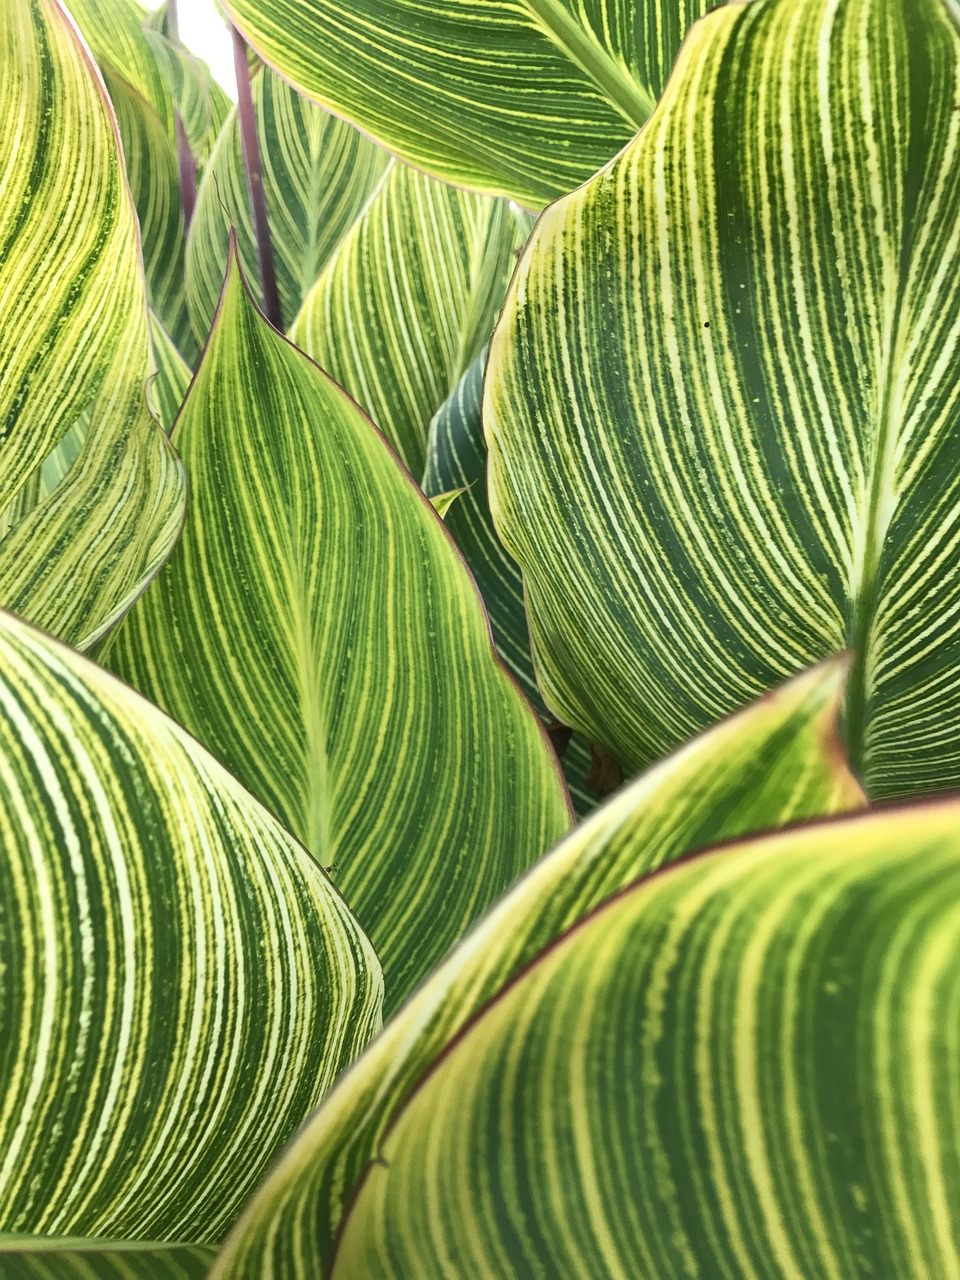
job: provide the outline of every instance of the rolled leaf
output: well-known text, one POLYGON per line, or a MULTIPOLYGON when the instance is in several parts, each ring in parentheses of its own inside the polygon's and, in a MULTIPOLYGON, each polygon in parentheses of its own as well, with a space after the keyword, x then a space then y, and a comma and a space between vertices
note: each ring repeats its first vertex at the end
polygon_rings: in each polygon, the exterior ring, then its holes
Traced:
MULTIPOLYGON (((369 199, 389 165, 389 157, 354 129, 303 98, 266 68, 253 79, 252 90, 263 169, 263 178, 282 314, 287 326, 293 322, 308 292, 369 199)), ((198 337, 205 338, 216 311, 226 270, 230 229, 236 232, 239 255, 247 280, 258 280, 258 260, 251 215, 238 116, 234 108, 221 134, 200 186, 189 239, 187 261, 189 310, 198 337)))
POLYGON ((173 141, 175 105, 163 72, 145 34, 144 25, 148 18, 148 9, 138 0, 70 0, 69 10, 99 63, 108 65, 146 100, 158 115, 167 134, 173 141))
POLYGON ((100 1240, 5 1236, 0 1233, 0 1274, 7 1280, 144 1280, 203 1280, 214 1255, 213 1249, 196 1246, 100 1240))
POLYGON ((198 168, 202 170, 208 162, 215 143, 230 111, 230 99, 214 77, 206 63, 170 40, 165 32, 151 28, 149 18, 144 26, 146 40, 166 81, 168 90, 183 123, 191 152, 198 168))
POLYGON ((171 564, 116 636, 107 661, 205 743, 327 867, 374 943, 383 964, 389 1003, 396 1005, 490 901, 563 832, 571 819, 559 769, 536 718, 495 656, 477 592, 441 522, 378 434, 343 391, 263 320, 246 292, 234 258, 210 344, 173 432, 191 477, 191 501, 185 533, 171 564))
POLYGON ((384 1139, 347 1217, 330 1274, 333 1279, 433 1275, 734 1276, 940 1276, 956 1268, 960 1235, 956 1031, 953 1013, 960 995, 960 807, 956 802, 869 815, 764 838, 687 862, 627 890, 545 950, 466 1030, 422 1082, 384 1139))
POLYGON ((845 720, 851 755, 872 796, 887 797, 960 785, 960 629, 960 474, 953 463, 960 440, 960 282, 960 31, 943 0, 759 0, 718 9, 692 28, 658 110, 638 139, 596 179, 543 214, 521 264, 491 350, 485 404, 494 513, 503 540, 523 567, 540 687, 557 716, 587 732, 632 770, 820 656, 848 647, 855 651, 845 720))
MULTIPOLYGON (((498 653, 539 713, 549 724, 552 720, 536 684, 523 597, 522 576, 518 565, 504 548, 493 526, 487 494, 487 452, 481 418, 482 385, 485 355, 479 355, 431 422, 422 488, 436 506, 437 496, 452 493, 461 495, 455 509, 442 511, 446 524, 468 564, 484 600, 498 653)), ((578 815, 584 816, 596 806, 600 796, 586 784, 592 765, 589 742, 578 734, 571 735, 560 758, 571 797, 578 815)))
POLYGON ((395 163, 369 205, 350 231, 306 299, 290 331, 292 339, 326 369, 370 415, 416 477, 422 475, 430 421, 489 338, 515 262, 513 251, 521 242, 521 230, 507 204, 455 190, 395 163))
POLYGON ((415 5, 402 0, 225 0, 224 7, 262 57, 301 91, 352 122, 410 164, 454 184, 510 197, 533 209, 576 186, 619 151, 649 117, 687 25, 709 7, 706 0, 596 0, 588 6, 564 0, 435 0, 415 5))
MULTIPOLYGON (((575 830, 508 892, 460 944, 336 1086, 316 1115, 302 1129, 255 1196, 228 1240, 210 1277, 224 1280, 306 1280, 327 1271, 340 1218, 411 1090, 459 1033, 496 993, 567 929, 640 876, 711 845, 783 823, 860 808, 864 798, 844 762, 835 733, 842 670, 835 664, 808 674, 700 738, 632 784, 575 830)), ((466 1269, 464 1275, 521 1275, 524 1271, 466 1269)), ((397 1274, 434 1275, 444 1270, 415 1270, 397 1274)), ((584 1274, 605 1276, 606 1270, 594 1268, 584 1274)))
POLYGON ((9 615, 0 615, 0 964, 0 1077, 7 1083, 0 1118, 0 1226, 5 1231, 197 1242, 215 1240, 226 1230, 277 1150, 378 1026, 383 983, 374 953, 346 906, 309 854, 185 732, 112 676, 9 615))
POLYGON ((0 348, 5 353, 0 386, 0 601, 78 646, 90 645, 129 605, 162 562, 176 538, 183 515, 184 482, 176 455, 147 411, 145 394, 149 355, 144 285, 133 205, 124 177, 115 123, 95 68, 56 0, 10 0, 0 8, 0 114, 17 140, 0 165, 0 348), (43 479, 43 468, 65 438, 81 424, 85 441, 79 461, 53 490, 43 479))

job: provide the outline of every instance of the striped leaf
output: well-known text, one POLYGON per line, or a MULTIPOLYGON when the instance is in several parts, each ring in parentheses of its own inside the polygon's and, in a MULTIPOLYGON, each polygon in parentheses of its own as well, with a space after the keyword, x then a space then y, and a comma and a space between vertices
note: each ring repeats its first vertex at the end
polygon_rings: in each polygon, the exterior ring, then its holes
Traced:
POLYGON ((193 1246, 39 1237, 0 1236, 0 1275, 5 1280, 145 1280, 204 1280, 213 1256, 213 1249, 193 1246))
POLYGON ((231 109, 230 99, 215 79, 206 63, 170 40, 166 31, 153 29, 148 18, 144 25, 145 37, 165 80, 168 90, 183 123, 190 149, 199 169, 203 169, 209 161, 215 143, 231 109))
POLYGON ((230 1224, 275 1152, 378 1025, 382 987, 377 958, 352 916, 310 855, 184 731, 112 676, 9 615, 0 615, 0 968, 5 976, 0 992, 0 1225, 5 1231, 197 1242, 216 1240, 230 1224))
POLYGON ((558 716, 590 733, 633 769, 817 657, 850 646, 857 655, 848 690, 847 729, 852 759, 875 797, 960 785, 960 472, 952 465, 960 437, 960 111, 960 33, 941 0, 758 0, 716 11, 693 28, 652 123, 612 166, 543 215, 518 272, 490 356, 486 407, 495 515, 502 538, 523 567, 541 689, 558 716))
POLYGON ((224 0, 224 7, 263 58, 301 91, 350 121, 412 165, 445 180, 491 194, 504 194, 533 209, 579 184, 617 152, 648 119, 688 23, 707 9, 710 0, 500 0, 425 0, 224 0))
POLYGON ((394 1120, 349 1212, 330 1277, 562 1275, 635 1277, 948 1276, 960 1268, 960 1181, 956 1010, 960 995, 960 806, 956 801, 866 816, 772 836, 688 862, 630 888, 553 944, 461 1034, 394 1120))
POLYGON ((521 242, 518 224, 506 203, 457 191, 401 164, 394 164, 372 201, 351 230, 313 288, 290 331, 294 341, 324 367, 365 408, 415 476, 423 474, 429 422, 490 337, 514 264, 513 249, 521 242))
POLYGON ((148 9, 138 0, 70 0, 69 10, 88 43, 99 64, 108 66, 138 92, 157 113, 168 136, 174 138, 175 105, 162 70, 145 36, 144 25, 148 17, 148 9))
MULTIPOLYGON (((520 568, 502 545, 494 529, 487 496, 486 451, 481 418, 482 387, 485 353, 479 355, 431 422, 423 490, 436 505, 438 495, 459 494, 455 504, 440 513, 469 566, 485 603, 498 653, 542 718, 553 721, 540 695, 533 669, 520 568)), ((583 817, 595 807, 600 796, 586 785, 592 766, 589 741, 575 733, 566 745, 560 760, 577 814, 583 817)))
POLYGON ((173 434, 192 481, 186 532, 170 564, 118 633, 108 656, 111 666, 198 736, 327 866, 371 938, 383 963, 388 1003, 395 1005, 497 894, 561 834, 570 821, 565 790, 540 725, 495 657, 477 593, 441 522, 355 403, 256 313, 234 261, 208 347, 173 434))
POLYGON ((156 416, 169 435, 191 380, 191 371, 157 317, 151 311, 149 319, 151 347, 156 374, 150 385, 156 416))
MULTIPOLYGON (((293 322, 307 294, 335 250, 368 201, 390 161, 386 155, 355 130, 306 100, 266 69, 253 79, 253 94, 281 309, 287 325, 293 322)), ((230 229, 236 231, 241 264, 250 282, 260 279, 237 112, 235 108, 221 133, 200 187, 188 245, 188 302, 196 335, 204 339, 212 323, 224 280, 230 229)))
POLYGON ((0 115, 17 141, 0 162, 0 384, 0 601, 78 646, 88 646, 124 611, 163 561, 176 538, 183 515, 184 481, 177 457, 145 407, 149 352, 144 287, 133 205, 123 175, 116 128, 100 82, 74 30, 56 0, 11 0, 0 7, 0 115), (72 431, 76 459, 53 488, 43 469, 72 431))
POLYGON ((185 242, 178 156, 175 144, 156 111, 142 95, 105 62, 100 63, 120 131, 127 177, 138 214, 149 302, 179 349, 194 360, 197 349, 187 309, 185 278, 185 242))
MULTIPOLYGON (((483 1006, 569 927, 645 873, 712 844, 794 820, 858 808, 864 801, 838 750, 835 722, 840 693, 840 669, 835 665, 808 674, 693 743, 634 783, 570 834, 497 904, 447 959, 336 1086, 316 1115, 305 1125, 258 1192, 225 1245, 210 1280, 305 1280, 326 1272, 340 1216, 412 1089, 483 1006)), ((476 1269, 400 1269, 395 1276, 607 1275, 606 1269, 537 1270, 476 1269)))

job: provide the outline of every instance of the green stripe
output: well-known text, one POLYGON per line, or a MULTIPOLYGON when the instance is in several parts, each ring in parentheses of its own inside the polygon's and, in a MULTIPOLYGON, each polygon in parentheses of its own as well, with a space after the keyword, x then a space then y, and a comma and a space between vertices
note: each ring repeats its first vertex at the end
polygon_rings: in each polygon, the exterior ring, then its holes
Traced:
POLYGON ((488 339, 502 304, 520 234, 507 203, 463 193, 395 162, 362 216, 356 221, 307 298, 290 331, 292 339, 337 380, 371 416, 416 478, 423 473, 429 422, 488 339))
POLYGON ((190 1246, 49 1237, 0 1236, 0 1275, 5 1280, 144 1280, 203 1280, 213 1256, 212 1249, 190 1246))
POLYGON ((505 195, 533 209, 578 185, 616 154, 649 117, 688 24, 708 9, 708 0, 497 0, 228 0, 224 7, 262 57, 299 90, 356 125, 410 165, 452 183, 491 194, 505 195))
MULTIPOLYGON (((500 988, 577 921, 645 873, 719 842, 791 821, 858 808, 864 800, 839 751, 836 724, 843 672, 834 664, 804 676, 691 744, 634 782, 574 830, 490 910, 347 1073, 295 1139, 248 1206, 211 1273, 211 1280, 309 1280, 326 1272, 340 1218, 365 1170, 376 1160, 385 1133, 419 1079, 500 988)), ((488 1276, 540 1274, 536 1269, 415 1268, 394 1274, 488 1276)), ((546 1273, 606 1276, 602 1266, 546 1273)), ((654 1268, 633 1275, 660 1275, 654 1268)), ((458 1172, 447 1175, 459 1187, 458 1172)))
POLYGON ((569 822, 568 797, 539 723, 496 658, 475 589, 441 522, 367 420, 335 384, 260 318, 234 264, 206 354, 173 433, 191 478, 191 501, 184 535, 168 567, 120 629, 107 658, 113 668, 197 735, 311 850, 332 876, 375 944, 384 968, 388 1003, 394 1007, 492 899, 560 835, 569 822))
POLYGON ((494 513, 501 536, 524 570, 541 689, 556 714, 604 742, 633 769, 810 662, 848 646, 857 651, 846 718, 852 755, 875 797, 955 787, 959 781, 960 532, 954 455, 960 430, 960 386, 954 374, 960 338, 960 35, 941 0, 760 0, 718 10, 692 28, 663 98, 648 126, 614 163, 542 216, 516 277, 491 350, 485 407, 494 513))
POLYGON ((378 1025, 383 984, 376 958, 351 914, 309 854, 184 731, 112 676, 9 615, 0 615, 0 967, 6 976, 0 995, 0 1221, 6 1231, 199 1242, 216 1240, 227 1229, 280 1147, 378 1025))

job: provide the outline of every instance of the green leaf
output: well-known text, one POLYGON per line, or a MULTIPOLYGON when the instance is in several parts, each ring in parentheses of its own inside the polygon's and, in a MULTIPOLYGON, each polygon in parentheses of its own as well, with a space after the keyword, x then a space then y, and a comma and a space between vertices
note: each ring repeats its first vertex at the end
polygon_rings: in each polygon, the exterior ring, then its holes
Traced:
MULTIPOLYGON (((351 127, 300 96, 266 68, 254 78, 252 89, 281 308, 287 324, 291 323, 329 259, 370 198, 389 164, 389 157, 351 127)), ((200 187, 188 245, 188 304, 196 333, 204 338, 213 320, 225 276, 230 229, 236 230, 240 261, 248 280, 259 281, 257 249, 253 231, 238 116, 235 108, 221 134, 200 187)))
POLYGON ((492 194, 504 194, 533 209, 578 185, 623 147, 649 117, 688 23, 707 9, 709 0, 593 0, 590 5, 563 0, 434 0, 417 4, 396 0, 225 0, 224 7, 262 57, 301 91, 355 124, 410 164, 444 180, 492 194))
POLYGON ((215 1240, 225 1231, 283 1143, 378 1026, 382 986, 376 957, 356 922, 314 861, 249 794, 185 732, 112 676, 9 615, 0 615, 0 969, 0 1076, 7 1084, 0 1120, 0 1225, 6 1231, 198 1242, 215 1240))
POLYGON ((326 369, 371 416, 415 476, 422 475, 430 421, 489 338, 514 264, 513 249, 519 242, 519 228, 507 203, 458 191, 395 163, 368 207, 353 227, 313 288, 290 331, 292 339, 326 369))
POLYGON ((440 520, 352 400, 258 315, 235 266, 228 275, 218 320, 173 434, 192 481, 186 532, 170 564, 118 633, 108 658, 112 667, 194 733, 328 866, 382 958, 389 1004, 396 1005, 493 898, 563 832, 570 818, 557 764, 533 715, 495 656, 476 591, 440 520))
POLYGON ((616 1276, 946 1276, 958 1266, 960 1194, 956 1008, 960 991, 960 805, 955 802, 869 815, 768 837, 688 862, 628 889, 543 952, 460 1036, 396 1117, 347 1217, 330 1277, 546 1275, 616 1276))
MULTIPOLYGON (((632 784, 580 826, 515 885, 460 944, 336 1086, 316 1115, 308 1121, 260 1188, 225 1245, 210 1280, 303 1280, 325 1273, 340 1218, 410 1091, 487 1001, 568 928, 644 874, 714 844, 783 823, 859 807, 864 800, 838 749, 835 720, 840 697, 841 667, 835 663, 805 675, 694 742, 632 784)), ((484 1276, 537 1273, 468 1269, 416 1269, 395 1274, 484 1276)), ((604 1268, 547 1273, 606 1276, 604 1268)))
POLYGON ((885 797, 960 785, 960 630, 960 472, 952 465, 960 440, 958 289, 960 285, 960 35, 942 1, 760 0, 717 10, 692 29, 656 115, 638 139, 603 174, 544 213, 520 266, 490 353, 485 406, 494 512, 501 535, 523 568, 541 689, 551 707, 634 769, 809 662, 846 647, 856 651, 846 715, 852 757, 872 796, 885 797))
MULTIPOLYGON (((173 141, 175 108, 165 77, 147 40, 143 25, 148 17, 148 10, 137 0, 70 0, 69 10, 98 62, 109 66, 146 100, 158 115, 167 134, 173 141)), ((38 0, 49 4, 52 0, 38 0)))
POLYGON ((0 187, 0 403, 0 602, 79 647, 90 645, 133 601, 170 551, 183 518, 184 482, 178 459, 147 410, 145 396, 149 354, 144 286, 132 200, 124 179, 116 128, 99 80, 75 32, 55 0, 12 0, 0 7, 0 115, 18 141, 3 161, 0 187), (44 468, 71 431, 84 446, 68 471, 54 465, 47 473, 65 477, 53 488, 44 478, 44 468))
POLYGON ((4 1235, 0 1234, 0 1274, 4 1280, 145 1280, 203 1280, 214 1255, 212 1248, 172 1244, 4 1235))
MULTIPOLYGON (((431 422, 423 490, 436 503, 435 495, 451 492, 463 494, 454 511, 440 513, 469 566, 485 603, 498 653, 542 718, 550 723, 552 719, 540 694, 533 669, 520 568, 502 546, 493 526, 487 494, 487 453, 481 417, 482 388, 485 354, 481 353, 431 422)), ((582 818, 596 806, 600 796, 585 783, 592 765, 589 741, 574 733, 561 754, 561 763, 576 811, 582 818)))
POLYGON ((138 214, 149 302, 178 348, 195 359, 197 349, 187 309, 185 278, 185 243, 178 156, 176 148, 156 111, 136 89, 103 62, 101 67, 120 130, 127 176, 138 214))
POLYGON ((445 519, 451 507, 462 494, 466 492, 466 488, 458 488, 428 496, 431 504, 441 519, 445 519))
POLYGON ((157 417, 169 435, 190 383, 192 375, 189 367, 183 359, 170 337, 156 316, 151 312, 149 317, 151 346, 156 372, 151 385, 157 417))

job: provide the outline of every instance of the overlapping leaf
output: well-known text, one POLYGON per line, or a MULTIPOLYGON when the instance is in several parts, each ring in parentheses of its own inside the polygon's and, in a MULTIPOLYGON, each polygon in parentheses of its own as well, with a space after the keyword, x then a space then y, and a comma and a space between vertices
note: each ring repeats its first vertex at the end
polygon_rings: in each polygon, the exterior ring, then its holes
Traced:
POLYGON ((496 659, 477 593, 438 518, 366 419, 336 385, 259 317, 234 265, 203 363, 173 433, 191 476, 191 504, 184 536, 170 564, 118 633, 108 662, 198 736, 327 866, 374 942, 384 966, 388 1002, 396 1004, 495 896, 563 832, 570 818, 560 774, 536 718, 496 659))
POLYGON ((165 28, 159 30, 148 20, 144 23, 145 39, 154 56, 184 127, 189 146, 198 169, 203 170, 209 160, 215 143, 230 111, 230 99, 212 75, 206 63, 170 40, 165 28))
MULTIPOLYGON (((217 1280, 302 1280, 326 1273, 340 1217, 412 1088, 480 1009, 546 947, 589 912, 624 889, 639 876, 712 844, 789 821, 858 808, 864 801, 838 750, 835 720, 839 702, 840 670, 834 666, 809 674, 696 741, 634 783, 575 830, 519 882, 468 935, 342 1079, 288 1149, 255 1197, 225 1246, 212 1275, 217 1280)), ((475 1270, 469 1267, 460 1271, 417 1267, 397 1275, 520 1275, 523 1269, 475 1270)), ((569 1274, 606 1275, 608 1270, 592 1266, 569 1274)), ((459 1174, 447 1171, 452 1182, 461 1186, 459 1174)))
POLYGON ((291 330, 291 338, 333 375, 371 416, 415 476, 422 475, 430 421, 488 339, 498 315, 523 231, 506 202, 463 193, 396 162, 361 218, 356 222, 307 298, 291 330))
POLYGON ((488 0, 356 0, 227 0, 225 8, 262 57, 303 92, 354 123, 409 163, 450 182, 494 194, 504 194, 533 209, 576 186, 611 158, 648 119, 688 23, 707 9, 707 0, 512 0, 492 5, 488 0))
MULTIPOLYGON (((307 294, 342 239, 364 208, 390 162, 386 154, 354 129, 303 98, 269 70, 255 77, 252 90, 263 166, 263 177, 282 314, 287 325, 293 322, 307 294)), ((236 231, 240 260, 249 281, 260 280, 238 118, 235 109, 222 132, 200 187, 188 247, 188 303, 197 335, 204 338, 213 320, 224 279, 230 228, 236 231)))
POLYGON ((149 318, 151 346, 156 372, 150 384, 156 416, 169 435, 191 379, 190 368, 183 359, 172 340, 152 311, 149 318))
POLYGON ((960 474, 953 463, 960 435, 960 282, 960 34, 943 0, 761 0, 716 11, 692 29, 655 118, 617 162, 542 217, 516 278, 491 352, 486 405, 495 518, 504 541, 523 567, 541 688, 552 708, 635 768, 816 657, 848 646, 857 651, 846 717, 851 750, 872 794, 884 796, 956 786, 960 780, 960 474))
MULTIPOLYGON (((548 722, 552 719, 541 699, 533 668, 520 568, 503 547, 493 527, 487 496, 486 453, 481 417, 481 407, 484 354, 479 355, 431 422, 422 489, 436 505, 438 495, 457 495, 440 513, 468 563, 485 604, 499 655, 536 708, 548 722)), ((598 793, 586 784, 592 765, 589 743, 577 733, 566 744, 560 760, 577 813, 582 817, 597 805, 598 793)))
POLYGON ((175 105, 165 77, 146 39, 143 25, 148 16, 148 9, 137 0, 70 0, 69 10, 87 41, 99 64, 107 65, 141 95, 157 114, 165 131, 172 140, 174 136, 175 105))
POLYGON ((630 888, 543 952, 460 1037, 398 1115, 350 1210, 331 1271, 332 1280, 429 1275, 727 1276, 943 1276, 955 1271, 960 1255, 956 1027, 960 988, 960 806, 956 802, 799 829, 694 860, 630 888))
POLYGON ((182 729, 105 672, 8 615, 0 615, 0 969, 0 1075, 6 1086, 0 1109, 0 1226, 6 1231, 196 1242, 214 1240, 228 1227, 275 1152, 378 1025, 382 988, 379 965, 357 923, 310 855, 182 729))
POLYGON ((0 114, 15 141, 0 161, 0 347, 4 352, 0 391, 0 601, 79 646, 91 644, 128 605, 170 551, 182 521, 184 494, 178 459, 146 409, 145 390, 149 354, 144 286, 133 207, 123 174, 115 126, 97 76, 57 0, 11 0, 0 8, 0 114), (85 434, 82 451, 62 482, 51 490, 43 476, 44 466, 72 430, 85 434))

